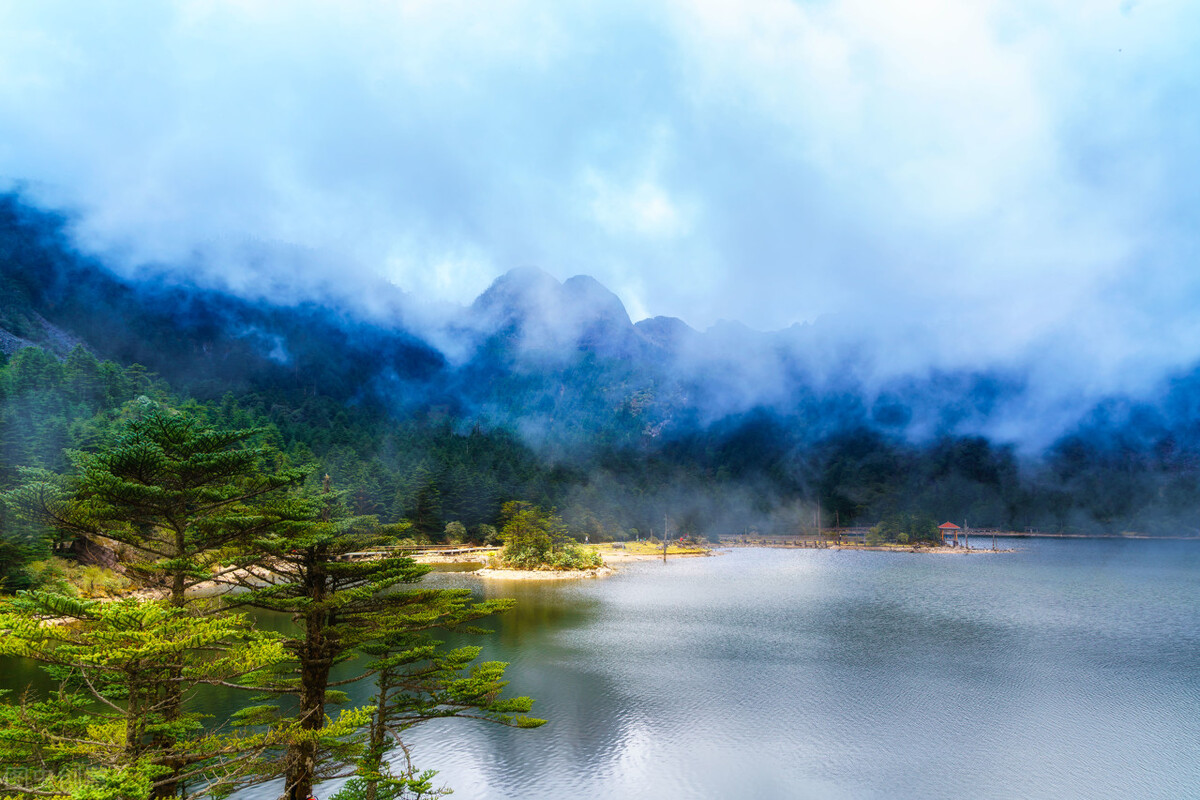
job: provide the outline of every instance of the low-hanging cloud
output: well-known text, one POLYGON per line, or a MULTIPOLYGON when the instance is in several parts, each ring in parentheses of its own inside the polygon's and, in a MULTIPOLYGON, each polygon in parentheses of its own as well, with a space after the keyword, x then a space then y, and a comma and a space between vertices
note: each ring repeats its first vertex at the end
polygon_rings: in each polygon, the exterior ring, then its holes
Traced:
POLYGON ((466 303, 512 266, 539 266, 560 278, 588 273, 619 294, 634 317, 674 314, 700 329, 726 317, 766 330, 818 319, 877 343, 881 368, 999 364, 1049 358, 1048 383, 1070 374, 1090 391, 1149 382, 1200 357, 1200 277, 1194 221, 1200 212, 1200 69, 1200 7, 1182 2, 914 2, 887 6, 865 0, 715 2, 451 2, 215 3, 0 3, 0 175, 40 202, 72 211, 75 241, 124 270, 169 269, 252 296, 357 296, 368 305, 381 276, 419 300, 466 303))

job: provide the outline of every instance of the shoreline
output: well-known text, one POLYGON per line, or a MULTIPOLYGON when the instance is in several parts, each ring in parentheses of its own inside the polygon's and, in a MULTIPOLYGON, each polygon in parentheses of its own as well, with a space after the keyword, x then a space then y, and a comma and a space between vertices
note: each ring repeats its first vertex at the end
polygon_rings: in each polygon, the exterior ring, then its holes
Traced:
MULTIPOLYGON (((476 577, 484 580, 513 581, 546 581, 585 580, 611 577, 619 572, 619 565, 663 560, 662 552, 630 552, 624 549, 611 548, 607 550, 597 548, 603 562, 599 567, 575 570, 538 569, 526 570, 488 567, 476 553, 445 555, 430 553, 415 557, 414 561, 428 565, 481 564, 478 569, 455 570, 457 574, 476 577)), ((1019 551, 1013 548, 922 547, 918 545, 904 545, 826 544, 821 547, 808 547, 782 543, 772 544, 760 541, 753 543, 722 543, 706 549, 667 553, 668 558, 687 558, 719 556, 735 549, 768 549, 890 552, 937 555, 1010 554, 1019 551)), ((243 588, 233 580, 209 579, 188 587, 186 594, 193 597, 217 597, 229 593, 236 593, 243 588)), ((108 602, 129 598, 148 600, 163 600, 170 592, 160 587, 141 587, 119 595, 87 598, 108 602)), ((255 570, 239 570, 243 578, 250 577, 263 586, 270 583, 273 573, 261 567, 255 570)))
MULTIPOLYGON (((415 557, 414 561, 428 565, 480 564, 479 569, 454 571, 459 574, 486 580, 511 581, 552 581, 597 579, 610 577, 618 573, 621 565, 663 560, 662 552, 634 552, 614 548, 606 550, 598 549, 603 562, 599 567, 575 570, 538 569, 526 570, 489 567, 485 561, 481 561, 478 553, 445 555, 430 553, 415 557)), ((957 547, 925 547, 917 545, 890 545, 830 544, 817 548, 757 542, 752 544, 724 543, 702 550, 666 553, 668 558, 689 558, 719 556, 735 549, 768 549, 890 552, 937 555, 1000 554, 1019 552, 1012 548, 993 549, 957 547)), ((232 581, 212 579, 189 586, 186 594, 195 597, 218 597, 227 593, 236 593, 242 588, 232 581)), ((116 597, 92 598, 110 601, 130 597, 153 600, 166 598, 168 591, 157 587, 144 587, 116 597)), ((260 569, 249 574, 263 585, 270 583, 271 571, 260 569)))
POLYGON ((458 574, 471 575, 482 579, 528 581, 547 580, 551 581, 581 579, 594 579, 608 577, 616 573, 615 569, 607 565, 599 567, 579 570, 529 570, 501 569, 485 567, 481 569, 458 574))
MULTIPOLYGON (((459 573, 489 580, 540 581, 558 581, 562 580, 606 578, 616 574, 619 570, 617 565, 638 562, 662 560, 662 553, 633 553, 615 549, 598 550, 604 563, 599 567, 579 570, 558 570, 550 569, 524 570, 489 567, 485 565, 481 569, 459 573)), ((711 550, 668 553, 668 558, 706 557, 717 554, 712 548, 711 550)), ((435 563, 461 563, 471 561, 465 558, 461 561, 441 561, 435 563)))
MULTIPOLYGON (((620 572, 618 565, 661 560, 662 554, 632 553, 619 551, 603 552, 604 566, 582 570, 524 570, 484 567, 477 570, 458 573, 489 580, 538 581, 556 581, 576 579, 591 579, 609 577, 620 572)), ((1009 548, 999 549, 903 546, 841 544, 818 549, 837 551, 888 552, 914 554, 941 555, 988 555, 1017 553, 1017 549, 1009 548)), ((669 558, 722 556, 728 551, 735 549, 811 549, 755 544, 751 545, 721 545, 702 552, 668 553, 669 558)), ((461 563, 470 559, 447 560, 439 563, 461 563)))
MULTIPOLYGON (((844 545, 833 545, 823 549, 847 551, 897 552, 935 555, 976 554, 991 554, 1014 553, 1018 551, 1012 548, 998 549, 985 548, 949 547, 926 547, 903 545, 894 546, 880 545, 844 545)), ((764 546, 764 549, 773 549, 768 546, 764 546)))

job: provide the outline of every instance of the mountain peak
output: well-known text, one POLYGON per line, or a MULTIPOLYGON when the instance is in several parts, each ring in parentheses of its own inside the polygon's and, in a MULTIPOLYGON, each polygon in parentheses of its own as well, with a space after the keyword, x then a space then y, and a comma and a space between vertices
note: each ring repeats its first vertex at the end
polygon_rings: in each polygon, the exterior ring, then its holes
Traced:
POLYGON ((697 339, 701 334, 692 328, 679 318, 663 316, 658 316, 638 321, 634 327, 641 337, 652 344, 673 352, 697 339))
POLYGON ((570 278, 562 284, 563 295, 568 305, 568 311, 575 316, 624 328, 630 327, 632 324, 624 305, 618 296, 591 276, 577 275, 570 278))
POLYGON ((515 338, 521 351, 564 355, 585 350, 615 355, 626 351, 632 339, 633 327, 625 307, 616 295, 591 276, 577 275, 562 283, 541 269, 528 267, 512 270, 499 277, 473 304, 472 309, 479 316, 480 330, 491 335, 499 334, 515 338))
POLYGON ((472 309, 487 314, 499 313, 511 317, 514 313, 522 311, 527 312, 560 293, 563 285, 551 275, 536 267, 521 267, 510 270, 497 278, 472 304, 472 309))

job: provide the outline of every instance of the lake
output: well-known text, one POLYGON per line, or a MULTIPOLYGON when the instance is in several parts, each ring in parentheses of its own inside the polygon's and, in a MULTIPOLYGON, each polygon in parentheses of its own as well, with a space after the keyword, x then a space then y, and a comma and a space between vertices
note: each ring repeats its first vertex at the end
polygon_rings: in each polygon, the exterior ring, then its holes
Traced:
MULTIPOLYGON (((416 765, 436 769, 459 798, 756 798, 1122 798, 1200 798, 1200 542, 1022 540, 1012 554, 937 555, 846 551, 739 549, 714 557, 633 564, 609 579, 550 583, 488 583, 461 574, 439 573, 426 580, 518 599, 518 609, 494 620, 495 633, 469 639, 484 646, 484 658, 510 661, 511 691, 537 697, 534 714, 550 721, 538 730, 513 730, 465 720, 438 721, 410 733, 416 765)), ((242 800, 275 798, 276 785, 241 792, 242 800)), ((242 698, 211 696, 215 711, 242 698)), ((325 785, 316 794, 326 800, 335 788, 325 785)))
MULTIPOLYGON (((640 563, 607 580, 562 584, 488 586, 487 594, 517 597, 519 606, 487 640, 485 657, 511 661, 512 688, 539 698, 534 712, 551 721, 536 731, 518 731, 456 721, 443 722, 412 737, 417 764, 440 769, 440 779, 465 798, 1200 798, 1200 542, 1022 540, 1016 554, 933 555, 840 551, 735 550, 716 557, 640 563)), ((467 577, 438 576, 445 583, 473 585, 467 577)))

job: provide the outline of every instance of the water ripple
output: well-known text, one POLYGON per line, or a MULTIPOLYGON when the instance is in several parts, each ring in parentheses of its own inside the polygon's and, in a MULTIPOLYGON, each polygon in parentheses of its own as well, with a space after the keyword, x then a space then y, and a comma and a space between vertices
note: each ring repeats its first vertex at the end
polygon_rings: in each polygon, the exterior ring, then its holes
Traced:
POLYGON ((412 744, 419 764, 438 767, 459 796, 471 798, 889 798, 1054 798, 1200 798, 1200 549, 1141 542, 1034 542, 1014 556, 921 557, 910 554, 742 550, 716 558, 639 564, 608 580, 565 587, 506 587, 520 603, 485 641, 485 657, 511 661, 512 689, 537 696, 536 712, 551 722, 535 732, 449 723, 415 731, 412 744))

